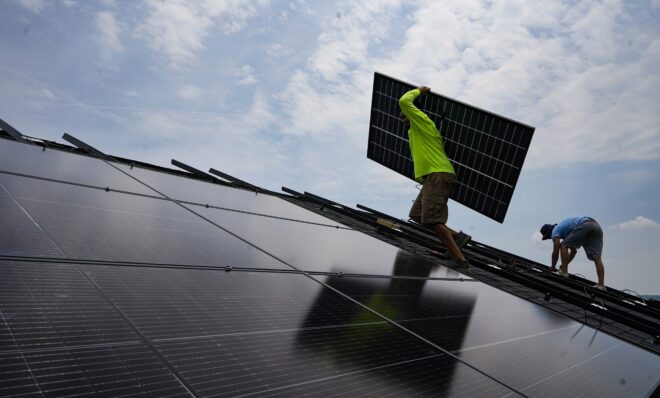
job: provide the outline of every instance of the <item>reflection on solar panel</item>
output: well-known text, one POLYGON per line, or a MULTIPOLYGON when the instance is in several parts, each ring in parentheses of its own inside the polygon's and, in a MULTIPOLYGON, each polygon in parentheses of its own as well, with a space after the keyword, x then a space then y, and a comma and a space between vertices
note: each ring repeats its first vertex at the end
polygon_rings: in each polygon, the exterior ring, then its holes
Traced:
MULTIPOLYGON (((435 93, 419 96, 416 106, 427 114, 441 131, 444 141, 446 153, 454 165, 458 183, 451 197, 460 203, 499 222, 503 222, 535 129, 529 126, 435 93)), ((367 157, 407 177, 414 179, 414 170, 408 143, 408 132, 400 117, 399 98, 415 86, 375 72, 367 157)))
POLYGON ((651 334, 660 323, 657 311, 636 305, 632 296, 617 301, 610 293, 596 292, 597 298, 585 298, 581 282, 540 272, 537 280, 516 270, 506 277, 486 272, 494 262, 505 273, 507 257, 474 241, 464 251, 476 267, 472 278, 455 272, 444 260, 427 252, 439 244, 402 221, 399 230, 381 231, 369 212, 357 211, 310 194, 276 194, 226 176, 227 183, 205 177, 201 171, 190 174, 129 161, 121 162, 81 155, 79 150, 49 142, 44 146, 19 144, 0 132, 0 396, 146 396, 153 397, 352 396, 400 397, 405 396, 489 397, 496 396, 643 396, 652 393, 660 376, 660 351, 651 334), (532 283, 519 285, 514 277, 547 283, 542 292, 532 283), (489 286, 511 291, 526 300, 489 286), (577 283, 577 289, 557 284, 577 283))

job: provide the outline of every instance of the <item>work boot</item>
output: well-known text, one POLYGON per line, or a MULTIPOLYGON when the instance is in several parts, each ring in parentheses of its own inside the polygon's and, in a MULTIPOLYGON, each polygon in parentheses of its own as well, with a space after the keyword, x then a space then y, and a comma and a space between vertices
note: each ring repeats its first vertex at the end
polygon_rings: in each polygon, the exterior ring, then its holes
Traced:
POLYGON ((471 241, 471 236, 461 231, 459 231, 459 232, 453 235, 453 238, 458 247, 461 249, 468 243, 471 241))

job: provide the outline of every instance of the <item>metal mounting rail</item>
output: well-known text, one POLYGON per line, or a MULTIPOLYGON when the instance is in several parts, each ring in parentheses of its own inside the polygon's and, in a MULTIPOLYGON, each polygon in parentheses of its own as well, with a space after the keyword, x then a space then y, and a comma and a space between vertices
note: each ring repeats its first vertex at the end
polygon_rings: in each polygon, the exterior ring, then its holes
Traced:
POLYGON ((62 138, 70 143, 75 146, 94 156, 101 158, 107 158, 107 156, 103 153, 90 145, 83 142, 72 136, 67 133, 65 133, 62 138))
POLYGON ((8 134, 15 140, 19 142, 24 143, 31 144, 31 142, 25 139, 21 133, 12 126, 5 122, 4 120, 0 119, 0 128, 8 134))
MULTIPOLYGON (((642 300, 613 288, 608 288, 607 292, 595 291, 593 293, 600 297, 616 303, 616 305, 627 308, 627 311, 634 311, 649 317, 660 320, 660 309, 649 306, 642 300)), ((546 274, 550 274, 549 268, 541 264, 502 251, 479 243, 484 248, 474 245, 469 249, 483 255, 491 257, 499 257, 502 263, 510 266, 519 267, 533 268, 546 274)), ((571 274, 568 278, 563 279, 563 284, 575 289, 584 289, 585 287, 591 290, 591 285, 594 283, 582 278, 571 274)))
POLYGON ((210 167, 209 172, 210 173, 220 177, 225 180, 230 182, 234 186, 243 188, 258 192, 264 191, 259 187, 258 187, 240 179, 210 167))
POLYGON ((366 211, 382 218, 388 219, 398 224, 403 232, 416 237, 416 239, 425 241, 437 246, 440 242, 435 231, 416 223, 409 222, 405 220, 395 218, 389 215, 362 205, 357 203, 356 207, 366 211))
POLYGON ((316 195, 306 192, 303 194, 282 186, 282 190, 302 200, 313 202, 319 205, 324 209, 329 209, 351 218, 355 219, 368 225, 372 226, 377 230, 393 237, 402 238, 411 241, 435 251, 440 251, 444 249, 442 245, 438 240, 430 239, 426 236, 410 233, 410 231, 404 231, 395 229, 387 228, 377 222, 377 219, 372 214, 354 209, 316 195))
MULTIPOLYGON (((588 296, 581 290, 576 291, 540 280, 532 275, 508 270, 504 268, 493 268, 488 270, 495 274, 517 282, 541 292, 549 293, 548 299, 557 298, 568 303, 578 306, 585 310, 592 312, 635 329, 652 336, 657 336, 660 332, 660 320, 653 321, 647 317, 642 317, 630 311, 621 308, 609 302, 593 300, 596 296, 595 289, 590 289, 588 296)), ((558 278, 564 278, 556 275, 557 281, 563 281, 558 278)), ((473 262, 473 265, 479 266, 481 264, 473 262)))
MULTIPOLYGON (((470 245, 470 251, 475 251, 487 257, 499 257, 500 263, 516 267, 523 266, 527 268, 533 268, 541 272, 546 274, 550 272, 547 266, 535 262, 478 242, 473 242, 476 244, 470 245)), ((660 311, 651 307, 645 306, 644 303, 615 289, 608 288, 608 292, 604 293, 597 290, 592 293, 611 302, 612 295, 618 296, 616 301, 612 304, 619 306, 638 312, 649 317, 658 319, 660 316, 660 311)), ((573 276, 564 283, 578 290, 585 288, 585 285, 591 287, 591 282, 585 279, 573 276)), ((420 232, 431 234, 433 233, 422 226, 402 220, 396 220, 403 226, 411 227, 420 232)), ((383 217, 394 218, 384 213, 374 210, 362 205, 358 204, 357 207, 383 217)), ((624 311, 621 315, 625 317, 628 311, 624 311)), ((621 309, 617 307, 615 311, 621 309)))
POLYGON ((183 170, 188 172, 201 179, 206 180, 213 182, 222 184, 226 184, 225 182, 211 175, 193 167, 178 161, 174 159, 171 159, 171 164, 182 169, 183 170))

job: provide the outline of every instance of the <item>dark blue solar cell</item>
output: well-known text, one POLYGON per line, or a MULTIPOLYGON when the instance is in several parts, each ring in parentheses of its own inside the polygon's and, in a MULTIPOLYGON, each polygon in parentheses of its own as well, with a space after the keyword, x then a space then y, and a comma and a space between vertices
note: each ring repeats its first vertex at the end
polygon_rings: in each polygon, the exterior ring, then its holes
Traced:
POLYGON ((524 393, 532 392, 532 396, 554 394, 553 385, 559 381, 565 394, 573 396, 590 395, 591 390, 598 396, 613 394, 619 396, 643 396, 649 393, 660 378, 660 358, 656 355, 624 343, 592 328, 481 283, 465 283, 430 280, 396 279, 388 280, 358 277, 340 278, 329 276, 320 280, 379 312, 406 328, 460 357, 480 369, 524 393), (610 378, 597 381, 596 385, 585 385, 585 380, 593 380, 595 374, 609 374, 610 378))
MULTIPOLYGON (((201 265, 222 267, 226 266, 258 268, 291 268, 259 250, 171 202, 140 196, 33 179, 0 173, 0 185, 4 186, 20 206, 26 216, 37 225, 41 244, 32 246, 20 244, 21 234, 1 240, 0 253, 12 253, 20 250, 23 255, 44 257, 53 255, 53 245, 49 246, 49 238, 61 254, 55 256, 76 259, 201 265)), ((12 213, 22 216, 15 208, 12 213)), ((23 219, 22 224, 29 223, 23 219)))
POLYGON ((105 162, 99 159, 50 148, 43 150, 41 146, 21 144, 0 138, 0 172, 7 172, 65 181, 73 183, 90 185, 104 188, 109 187, 115 189, 147 194, 151 193, 143 185, 127 177, 119 171, 112 168, 105 162))

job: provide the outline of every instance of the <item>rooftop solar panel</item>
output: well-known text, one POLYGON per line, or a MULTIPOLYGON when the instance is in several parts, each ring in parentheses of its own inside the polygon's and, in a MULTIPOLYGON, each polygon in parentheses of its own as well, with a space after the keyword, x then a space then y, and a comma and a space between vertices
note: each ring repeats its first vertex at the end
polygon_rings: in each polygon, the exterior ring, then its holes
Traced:
POLYGON ((137 182, 128 178, 117 170, 113 170, 101 160, 87 156, 68 153, 64 151, 41 147, 34 145, 26 145, 4 140, 3 145, 0 145, 0 170, 4 173, 12 173, 66 182, 103 188, 108 187, 115 190, 122 190, 142 194, 148 194, 153 193, 137 182))
MULTIPOLYGON (((445 274, 443 264, 411 244, 400 246, 406 237, 389 238, 368 224, 353 222, 350 227, 330 227, 342 221, 309 222, 332 214, 336 206, 280 206, 281 196, 242 191, 237 195, 224 195, 230 188, 218 185, 216 192, 226 209, 197 207, 194 214, 156 194, 108 191, 83 184, 96 179, 120 184, 133 179, 111 167, 71 169, 79 155, 59 153, 64 156, 33 158, 41 165, 28 171, 53 170, 59 182, 0 170, 0 396, 302 396, 515 396, 518 391, 530 396, 546 396, 560 390, 566 396, 588 396, 592 384, 596 395, 643 396, 652 392, 660 378, 660 356, 647 351, 472 279, 431 279, 445 274), (244 193, 250 196, 252 209, 268 208, 270 215, 244 211, 244 193), (314 218, 307 217, 308 209, 318 209, 314 218), (228 263, 235 269, 217 269, 228 263), (46 258, 55 252, 61 259, 46 258)), ((167 193, 176 192, 177 176, 160 177, 155 173, 132 173, 167 193)), ((191 188, 185 199, 200 203, 213 197, 215 184, 206 183, 200 200, 191 188)), ((595 318, 594 313, 583 310, 577 317, 595 318)), ((470 247, 466 254, 475 257, 477 249, 470 247)))
MULTIPOLYGON (((0 200, 8 205, 0 213, 8 216, 2 220, 17 231, 28 230, 35 239, 36 245, 24 240, 29 236, 10 239, 6 236, 0 238, 0 255, 15 255, 92 260, 118 261, 169 264, 191 264, 222 267, 226 266, 258 268, 288 268, 280 262, 218 228, 194 216, 173 203, 164 200, 49 181, 0 173, 0 200), (4 190, 12 196, 1 196, 4 190)), ((114 173, 114 169, 107 167, 108 173, 114 173)))
MULTIPOLYGON (((562 390, 569 396, 609 395, 631 396, 644 395, 639 380, 656 378, 660 370, 660 360, 656 355, 623 345, 615 338, 548 311, 538 311, 537 306, 522 300, 514 299, 492 287, 481 284, 458 284, 444 281, 393 279, 388 280, 359 277, 343 278, 330 276, 325 279, 326 283, 367 306, 374 307, 408 329, 436 344, 469 359, 473 365, 489 369, 509 385, 524 393, 533 390, 532 396, 542 396, 554 390, 548 380, 570 369, 576 374, 587 375, 617 373, 617 377, 602 380, 597 386, 585 385, 583 377, 567 378, 562 384, 562 390), (616 358, 639 364, 638 368, 614 371, 616 358), (632 385, 626 385, 628 381, 636 380, 632 385)), ((318 299, 314 306, 322 308, 324 303, 318 299)))
MULTIPOLYGON (((446 152, 453 164, 457 177, 457 186, 450 198, 498 222, 503 222, 524 162, 535 128, 439 94, 429 93, 418 98, 415 105, 427 114, 435 123, 442 135, 446 152)), ((414 169, 408 142, 408 131, 400 118, 399 97, 416 86, 375 72, 374 79, 367 157, 405 176, 414 180, 414 169)))

